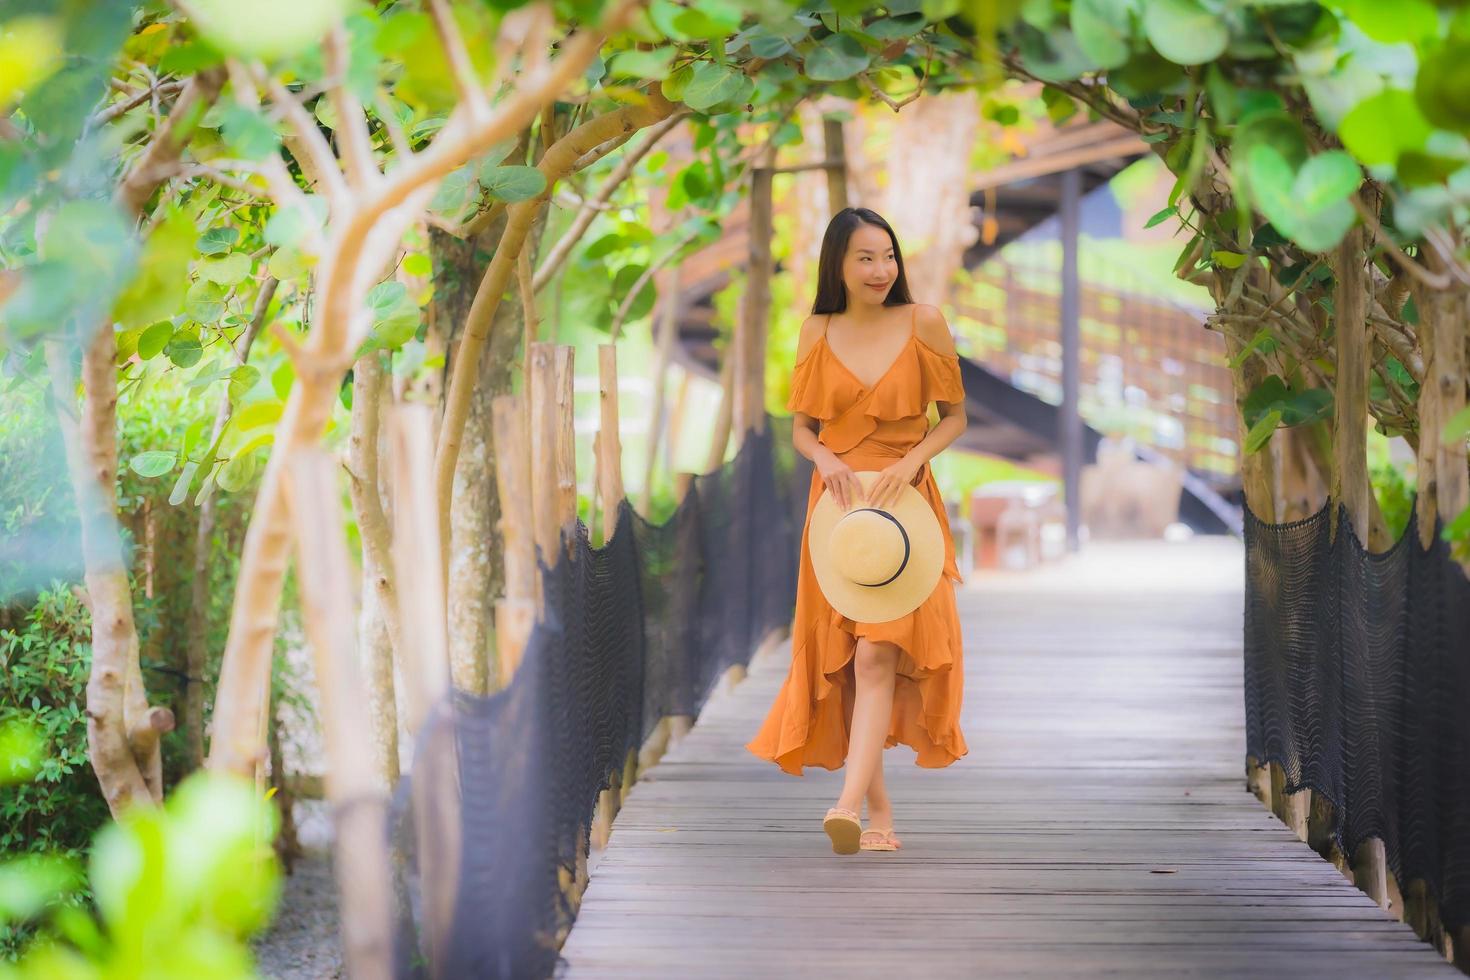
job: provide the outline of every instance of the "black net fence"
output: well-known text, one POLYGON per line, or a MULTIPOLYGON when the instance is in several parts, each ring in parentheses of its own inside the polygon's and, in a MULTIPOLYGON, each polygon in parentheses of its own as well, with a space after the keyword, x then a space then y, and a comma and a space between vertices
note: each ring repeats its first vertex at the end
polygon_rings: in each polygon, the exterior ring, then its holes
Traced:
POLYGON ((1308 787, 1332 802, 1334 839, 1348 856, 1369 836, 1383 839, 1388 864, 1400 885, 1422 878, 1438 902, 1442 922, 1449 930, 1470 923, 1470 583, 1436 530, 1431 548, 1421 549, 1415 518, 1391 551, 1369 554, 1356 539, 1343 509, 1334 539, 1326 506, 1308 519, 1280 525, 1266 524, 1246 512, 1245 701, 1248 756, 1283 767, 1288 793, 1308 787))
POLYGON ((550 568, 541 563, 546 598, 545 619, 536 625, 512 683, 488 698, 457 692, 437 707, 418 735, 412 772, 397 788, 391 821, 396 863, 402 872, 399 932, 395 952, 398 976, 534 978, 554 975, 560 946, 576 913, 564 885, 575 875, 579 844, 585 849, 597 796, 666 715, 696 715, 728 666, 747 663, 755 646, 774 628, 788 626, 793 613, 800 541, 812 464, 791 446, 791 419, 767 417, 765 432, 748 434, 738 454, 717 471, 695 476, 691 488, 665 524, 649 524, 621 500, 615 534, 600 548, 591 547, 587 526, 579 520, 575 544, 550 568), (428 812, 436 826, 414 828, 415 815, 428 812), (417 811, 412 800, 420 796, 433 802, 417 811))

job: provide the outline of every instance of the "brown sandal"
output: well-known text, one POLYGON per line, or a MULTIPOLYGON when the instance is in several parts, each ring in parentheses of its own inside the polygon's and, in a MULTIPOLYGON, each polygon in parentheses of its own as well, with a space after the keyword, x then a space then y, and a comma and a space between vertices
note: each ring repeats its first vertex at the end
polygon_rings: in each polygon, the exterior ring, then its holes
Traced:
POLYGON ((824 817, 823 828, 831 840, 834 852, 840 854, 852 854, 858 852, 860 835, 862 831, 861 822, 858 814, 851 810, 834 806, 829 809, 824 817))
POLYGON ((901 847, 901 841, 893 832, 892 828, 880 830, 870 828, 861 832, 860 839, 860 848, 864 850, 895 851, 901 847))

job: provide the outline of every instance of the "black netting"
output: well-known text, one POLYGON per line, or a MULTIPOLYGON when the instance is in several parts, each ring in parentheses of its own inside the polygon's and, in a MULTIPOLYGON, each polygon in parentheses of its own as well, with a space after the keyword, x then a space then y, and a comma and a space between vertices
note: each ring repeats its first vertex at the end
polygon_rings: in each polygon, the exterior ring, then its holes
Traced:
POLYGON ((423 964, 438 934, 448 929, 442 977, 524 978, 550 976, 574 914, 561 885, 574 874, 579 837, 585 847, 597 795, 666 714, 697 715, 725 668, 748 661, 754 647, 772 628, 788 626, 793 613, 799 549, 812 464, 791 447, 791 419, 768 417, 764 434, 748 434, 738 455, 716 472, 697 476, 675 513, 661 526, 644 521, 622 500, 615 532, 602 548, 591 548, 586 526, 579 521, 573 554, 539 570, 545 581, 546 607, 510 686, 487 698, 458 693, 438 706, 418 737, 411 780, 405 777, 394 800, 394 850, 406 879, 398 975, 428 975, 423 964), (458 868, 451 912, 441 913, 417 885, 419 868, 447 865, 458 868), (435 815, 458 808, 457 832, 414 833, 410 800, 416 792, 431 795, 435 815))
POLYGON ((1470 583, 1436 530, 1431 549, 1420 549, 1415 518, 1391 551, 1372 555, 1358 542, 1342 509, 1335 541, 1330 535, 1328 506, 1317 513, 1299 522, 1271 526, 1246 513, 1245 702, 1248 756, 1283 767, 1287 793, 1309 787, 1333 803, 1333 836, 1347 855, 1369 836, 1384 840, 1388 865, 1401 885, 1422 878, 1437 898, 1445 927, 1470 924, 1470 583))

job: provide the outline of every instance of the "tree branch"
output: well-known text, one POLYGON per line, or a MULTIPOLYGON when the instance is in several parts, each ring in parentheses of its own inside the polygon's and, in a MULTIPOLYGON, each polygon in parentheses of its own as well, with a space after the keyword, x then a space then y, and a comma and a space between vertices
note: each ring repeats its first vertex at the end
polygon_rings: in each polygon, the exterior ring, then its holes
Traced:
POLYGON ((346 82, 348 54, 345 29, 339 24, 329 33, 325 48, 327 74, 336 81, 328 88, 328 95, 337 118, 336 133, 339 148, 345 163, 349 184, 358 191, 369 187, 380 178, 374 157, 362 105, 346 82))
POLYGON ((444 0, 427 0, 427 5, 462 103, 466 106, 472 122, 482 122, 489 116, 490 107, 478 82, 465 43, 451 12, 444 0))
POLYGON ((553 277, 601 210, 616 190, 632 173, 640 161, 680 122, 692 113, 685 108, 680 108, 665 119, 651 127, 646 138, 632 151, 625 155, 592 197, 583 206, 568 229, 549 251, 537 270, 533 287, 539 292, 553 277))
POLYGON ((149 199, 161 183, 173 174, 187 142, 203 114, 218 96, 223 85, 224 73, 217 69, 209 69, 194 76, 181 90, 167 118, 150 141, 147 148, 121 183, 114 195, 114 201, 124 213, 135 219, 141 215, 149 199))
POLYGON ((488 337, 497 307, 506 288, 535 213, 554 185, 583 153, 620 132, 646 127, 669 117, 677 108, 662 95, 657 83, 647 87, 648 105, 627 106, 590 120, 577 127, 548 149, 538 166, 546 179, 546 190, 536 197, 510 206, 505 231, 477 291, 468 314, 445 403, 445 412, 435 463, 441 533, 447 542, 454 474, 463 432, 478 371, 480 353, 488 337))
MULTIPOLYGON (((334 213, 340 213, 349 206, 347 185, 340 166, 313 118, 299 101, 273 76, 268 75, 257 65, 249 68, 258 82, 262 80, 271 96, 272 104, 280 110, 295 139, 295 144, 288 147, 301 163, 309 181, 323 191, 334 213)), ((329 92, 337 92, 343 89, 343 84, 331 86, 329 92)), ((339 119, 339 126, 347 123, 339 119)))

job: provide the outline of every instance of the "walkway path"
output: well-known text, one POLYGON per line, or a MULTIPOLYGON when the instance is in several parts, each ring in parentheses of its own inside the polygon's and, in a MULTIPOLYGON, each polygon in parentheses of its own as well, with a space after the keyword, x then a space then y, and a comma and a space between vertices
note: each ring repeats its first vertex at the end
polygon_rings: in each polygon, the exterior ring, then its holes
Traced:
POLYGON ((1241 676, 1241 548, 1232 539, 1201 539, 1185 544, 1095 544, 1082 556, 1029 573, 971 575, 959 595, 967 646, 964 724, 971 753, 946 770, 919 769, 906 746, 887 751, 885 764, 902 851, 834 855, 819 822, 837 795, 842 773, 815 769, 796 779, 742 750, 788 669, 787 644, 755 663, 746 681, 713 697, 692 732, 633 788, 595 865, 577 922, 563 950, 568 976, 641 978, 1146 976, 1396 978, 1462 976, 1290 833, 1244 787, 1241 676))

